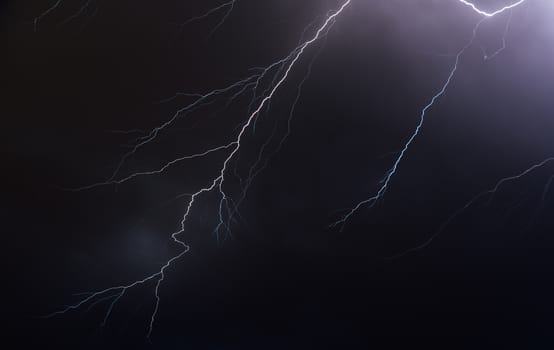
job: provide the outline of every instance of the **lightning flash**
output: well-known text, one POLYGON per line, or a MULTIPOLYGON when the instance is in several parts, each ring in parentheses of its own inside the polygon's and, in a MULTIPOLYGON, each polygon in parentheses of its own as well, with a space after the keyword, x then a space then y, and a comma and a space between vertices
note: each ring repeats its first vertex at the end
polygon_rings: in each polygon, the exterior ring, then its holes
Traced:
MULTIPOLYGON (((167 120, 149 131, 138 130, 116 131, 120 133, 139 135, 130 146, 129 152, 125 153, 110 176, 101 182, 67 190, 79 192, 103 186, 121 185, 137 178, 158 175, 179 164, 193 159, 223 156, 217 173, 203 181, 204 185, 192 193, 179 194, 177 198, 187 198, 187 203, 177 230, 170 235, 171 239, 180 249, 179 253, 171 257, 156 271, 142 279, 87 294, 78 302, 53 313, 48 318, 73 311, 84 310, 106 303, 107 308, 101 325, 107 324, 113 310, 130 289, 152 285, 154 300, 146 337, 152 336, 161 301, 159 292, 170 268, 191 249, 182 238, 198 201, 206 194, 213 193, 218 196, 217 211, 217 224, 213 230, 217 236, 230 233, 232 222, 240 216, 239 209, 254 178, 262 172, 273 155, 279 151, 291 132, 293 116, 305 82, 311 74, 312 66, 324 44, 327 35, 333 26, 356 0, 344 0, 324 17, 308 24, 298 44, 285 56, 264 67, 252 68, 249 76, 223 87, 204 93, 179 93, 161 102, 166 102, 182 97, 192 100, 167 120), (210 105, 221 102, 227 107, 246 97, 250 100, 242 121, 236 129, 237 135, 229 141, 197 152, 180 156, 155 169, 137 172, 125 176, 121 175, 122 169, 129 159, 148 146, 179 120, 210 105), (302 70, 304 78, 297 82, 295 99, 291 103, 286 124, 286 132, 277 142, 272 152, 269 146, 276 136, 275 130, 257 150, 258 157, 251 164, 245 176, 238 169, 239 158, 247 137, 256 134, 257 121, 270 107, 276 95, 293 81, 293 74, 302 70), (237 179, 242 187, 238 198, 229 194, 228 184, 231 178, 237 179)), ((506 37, 512 18, 512 12, 525 4, 527 0, 520 0, 493 11, 485 11, 472 2, 464 0, 450 0, 459 3, 461 11, 470 11, 475 14, 476 23, 467 41, 454 56, 452 64, 441 85, 420 111, 417 125, 398 153, 392 165, 385 174, 376 193, 361 200, 330 226, 344 229, 350 219, 362 208, 376 206, 386 194, 425 124, 426 119, 434 107, 447 92, 457 73, 467 50, 474 45, 481 25, 490 18, 509 13, 501 47, 493 53, 484 53, 484 60, 491 60, 506 48, 506 37)), ((549 158, 516 175, 500 180, 493 189, 479 194, 453 215, 428 241, 402 254, 426 247, 457 216, 481 198, 494 195, 504 183, 518 179, 549 163, 554 162, 554 158, 549 158)), ((221 4, 180 24, 181 30, 191 23, 215 16, 218 20, 209 35, 221 28, 232 14, 239 1, 233 0, 221 4)), ((40 21, 64 4, 58 0, 34 19, 34 29, 38 30, 40 21)), ((64 23, 77 18, 93 4, 88 0, 76 13, 66 19, 64 23)), ((545 191, 549 190, 552 178, 545 191)))

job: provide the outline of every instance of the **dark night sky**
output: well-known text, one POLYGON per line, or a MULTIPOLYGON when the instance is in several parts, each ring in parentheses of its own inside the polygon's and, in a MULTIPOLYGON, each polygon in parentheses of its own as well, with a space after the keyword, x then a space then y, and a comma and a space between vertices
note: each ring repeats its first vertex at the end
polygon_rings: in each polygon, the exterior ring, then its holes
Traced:
MULTIPOLYGON (((421 109, 441 86, 453 63, 453 56, 468 40, 479 17, 453 0, 357 0, 335 24, 304 88, 287 143, 254 182, 241 211, 243 221, 233 226, 233 238, 217 241, 212 232, 217 220, 217 197, 202 196, 184 237, 192 251, 170 269, 160 291, 162 299, 150 346, 144 338, 154 300, 152 284, 132 291, 117 307, 104 330, 99 327, 106 306, 46 320, 38 318, 77 300, 73 293, 97 290, 142 278, 158 269, 178 250, 167 237, 176 229, 187 201, 169 201, 177 194, 196 190, 217 172, 223 159, 220 155, 179 165, 163 175, 77 193, 58 189, 98 182, 109 177, 131 138, 109 130, 154 128, 188 102, 183 98, 162 105, 157 102, 180 91, 205 92, 245 77, 251 67, 265 66, 291 52, 308 22, 341 5, 339 0, 240 0, 226 23, 209 39, 206 35, 217 21, 217 16, 185 27, 181 33, 176 25, 222 2, 214 1, 96 1, 82 16, 62 26, 57 25, 81 7, 81 1, 68 0, 41 21, 35 33, 31 20, 51 4, 44 1, 4 1, 1 17, 2 66, 2 202, 5 330, 19 346, 71 349, 266 349, 439 347, 445 349, 552 349, 554 241, 554 191, 541 203, 543 188, 554 171, 554 163, 502 188, 492 202, 481 201, 462 214, 427 248, 393 261, 384 258, 425 242, 449 216, 478 193, 554 154, 554 101, 554 6, 550 0, 530 0, 514 12, 505 50, 493 60, 484 61, 481 46, 491 53, 501 45, 507 13, 486 21, 474 45, 463 56, 459 70, 445 97, 430 111, 426 125, 400 167, 383 202, 371 210, 361 210, 342 232, 326 228, 340 211, 374 194, 380 181, 415 126, 421 109)), ((121 169, 125 174, 159 167, 171 159, 232 140, 248 102, 240 102, 223 113, 216 104, 179 122, 121 169)), ((275 124, 282 128, 309 60, 303 60, 259 122, 259 130, 245 140, 239 171, 246 171, 275 124)), ((478 4, 491 9, 511 1, 482 1, 478 4)), ((230 182, 228 191, 237 195, 236 183, 230 182)))

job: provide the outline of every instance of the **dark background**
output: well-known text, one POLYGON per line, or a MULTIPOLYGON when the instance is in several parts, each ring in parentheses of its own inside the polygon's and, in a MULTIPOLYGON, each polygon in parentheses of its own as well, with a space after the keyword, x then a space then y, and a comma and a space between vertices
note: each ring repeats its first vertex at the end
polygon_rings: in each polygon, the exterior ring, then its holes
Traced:
MULTIPOLYGON (((178 91, 206 92, 245 77, 250 67, 267 65, 292 50, 308 22, 341 4, 333 0, 240 0, 226 23, 212 37, 207 37, 218 16, 186 26, 182 31, 175 25, 218 4, 212 1, 96 1, 75 20, 59 25, 79 8, 82 2, 69 0, 40 21, 36 33, 31 21, 52 3, 5 1, 1 7, 2 77, 2 206, 4 330, 16 347, 107 349, 142 348, 166 349, 355 348, 508 348, 551 349, 553 344, 553 194, 541 201, 543 190, 554 169, 552 164, 502 188, 492 202, 481 201, 462 214, 428 247, 393 261, 386 258, 426 241, 454 211, 501 178, 515 174, 553 154, 554 9, 548 0, 531 1, 514 11, 505 51, 493 60, 483 61, 482 47, 491 52, 500 46, 507 14, 486 21, 474 46, 464 54, 460 69, 446 96, 432 110, 420 137, 408 153, 383 202, 372 210, 361 210, 342 232, 326 228, 342 210, 374 194, 382 177, 416 124, 419 112, 446 79, 455 54, 467 41, 479 17, 455 1, 356 1, 336 23, 304 89, 287 143, 253 184, 241 212, 244 220, 233 227, 233 237, 217 240, 212 231, 216 223, 217 197, 202 196, 184 237, 192 251, 170 269, 160 291, 162 299, 150 346, 144 338, 153 304, 153 284, 134 289, 117 307, 105 328, 99 327, 107 305, 45 320, 39 317, 79 300, 72 293, 97 290, 139 279, 153 272, 178 250, 167 238, 176 228, 187 201, 170 201, 175 195, 196 190, 216 174, 222 160, 220 155, 174 167, 164 175, 78 193, 60 191, 59 187, 81 186, 106 179, 113 170, 131 137, 109 130, 148 129, 168 119, 187 99, 156 103, 178 91)), ((174 157, 228 142, 237 133, 233 128, 244 119, 244 104, 214 116, 215 106, 180 122, 127 164, 123 173, 156 168, 174 157)), ((270 112, 261 117, 258 134, 247 137, 241 170, 245 171, 276 121, 283 123, 307 63, 303 62, 277 96, 270 112)), ((502 1, 481 1, 480 5, 495 9, 502 1)))

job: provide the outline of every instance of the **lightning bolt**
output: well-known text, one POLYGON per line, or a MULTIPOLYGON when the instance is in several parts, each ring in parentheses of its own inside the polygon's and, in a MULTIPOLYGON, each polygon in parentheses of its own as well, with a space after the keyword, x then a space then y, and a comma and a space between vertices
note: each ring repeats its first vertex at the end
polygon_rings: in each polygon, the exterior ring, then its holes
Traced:
POLYGON ((480 9, 473 3, 469 1, 463 0, 457 0, 461 3, 469 7, 475 12, 480 15, 486 17, 493 17, 506 11, 517 7, 521 5, 527 1, 528 0, 520 0, 497 10, 492 12, 488 12, 480 9))
MULTIPOLYGON (((253 180, 265 167, 272 156, 279 151, 291 132, 291 123, 304 84, 310 75, 316 54, 309 64, 307 72, 298 86, 297 94, 292 104, 287 120, 286 134, 281 138, 275 151, 263 159, 267 148, 274 136, 275 132, 269 136, 259 149, 258 157, 251 166, 245 179, 240 178, 237 168, 239 154, 248 132, 255 133, 257 121, 261 114, 268 109, 277 93, 291 78, 292 73, 311 47, 317 42, 324 38, 335 22, 355 0, 343 0, 338 8, 328 14, 310 37, 301 42, 285 57, 265 67, 253 69, 253 74, 222 88, 204 94, 192 93, 179 93, 160 102, 167 102, 181 97, 194 99, 193 102, 178 110, 169 120, 147 132, 140 130, 119 130, 114 132, 129 134, 140 134, 131 145, 131 150, 124 154, 111 176, 105 181, 82 187, 73 188, 67 190, 76 191, 90 190, 100 186, 119 185, 143 176, 159 175, 179 163, 189 160, 206 157, 225 152, 225 157, 216 175, 205 182, 205 186, 193 193, 180 195, 176 198, 188 197, 188 201, 177 230, 171 234, 171 240, 180 248, 180 252, 172 257, 157 271, 142 279, 88 294, 77 303, 66 307, 47 316, 51 317, 64 314, 84 308, 88 310, 106 301, 111 301, 105 314, 102 325, 106 325, 114 308, 129 290, 149 283, 153 283, 155 301, 149 322, 147 338, 151 339, 161 301, 159 292, 169 268, 191 249, 180 237, 185 231, 193 210, 200 197, 208 193, 215 192, 219 195, 217 234, 223 229, 228 231, 232 219, 239 215, 238 210, 245 197, 253 180), (137 172, 127 176, 120 176, 122 168, 130 157, 159 137, 160 133, 174 125, 176 121, 193 113, 222 99, 226 100, 225 108, 248 93, 252 94, 246 117, 237 128, 238 134, 229 142, 194 153, 185 155, 174 159, 155 170, 137 172), (236 177, 240 179, 242 190, 238 201, 234 201, 226 190, 227 179, 232 170, 236 177), (271 80, 266 88, 262 87, 266 80, 271 80), (230 168, 235 161, 235 169, 230 168)), ((360 202, 330 226, 339 226, 343 229, 348 220, 363 207, 373 207, 383 198, 407 153, 419 135, 424 125, 428 113, 446 93, 456 75, 464 53, 474 44, 480 25, 487 19, 511 10, 523 4, 527 0, 520 0, 492 12, 484 11, 471 2, 463 0, 456 0, 481 17, 473 29, 471 38, 457 53, 453 64, 445 80, 438 91, 421 110, 417 126, 402 148, 392 166, 386 173, 376 194, 360 202)), ((448 220, 434 236, 425 243, 402 254, 402 255, 426 247, 458 215, 485 195, 492 195, 506 182, 518 179, 554 160, 550 158, 515 176, 503 179, 492 189, 477 196, 448 220)), ((222 4, 181 24, 183 26, 219 13, 223 13, 222 18, 211 31, 210 35, 219 29, 230 15, 237 1, 233 0, 222 4)), ((40 20, 56 9, 62 0, 58 0, 54 5, 35 18, 35 30, 40 20)), ((506 45, 505 39, 511 20, 511 16, 505 28, 502 47, 485 59, 491 59, 502 51, 506 45)), ((87 2, 77 16, 89 6, 87 2)))
POLYGON ((475 26, 473 30, 472 36, 468 43, 456 54, 454 63, 449 73, 440 90, 431 98, 429 102, 421 111, 418 124, 409 138, 402 148, 392 166, 386 173, 376 194, 358 203, 338 220, 330 225, 330 227, 339 227, 342 231, 349 219, 362 208, 367 206, 370 208, 374 207, 383 197, 387 191, 391 181, 396 174, 400 165, 406 154, 419 135, 423 127, 428 113, 441 97, 443 97, 455 76, 459 66, 461 58, 466 51, 474 42, 478 32, 479 26, 488 18, 490 18, 512 9, 524 3, 527 0, 521 0, 497 10, 493 12, 487 12, 480 9, 471 2, 463 0, 457 0, 461 3, 469 7, 475 12, 483 17, 479 21, 475 26))
MULTIPOLYGON (((160 304, 159 290, 166 276, 166 270, 176 261, 189 251, 190 247, 178 237, 185 231, 188 220, 196 202, 201 195, 214 191, 220 195, 219 214, 220 221, 217 229, 223 225, 223 209, 229 205, 230 199, 226 193, 224 188, 226 176, 230 163, 234 160, 241 148, 243 139, 259 115, 271 102, 276 93, 287 81, 292 72, 309 47, 326 35, 329 29, 350 4, 353 0, 347 0, 335 11, 328 14, 324 21, 313 36, 298 46, 285 58, 276 62, 264 69, 261 74, 255 75, 224 88, 200 96, 195 102, 180 110, 168 121, 152 130, 148 135, 140 137, 138 142, 131 151, 125 154, 108 181, 74 189, 76 191, 91 189, 99 186, 113 184, 120 184, 138 176, 159 174, 172 165, 183 160, 202 157, 221 150, 230 150, 221 167, 216 177, 210 180, 208 185, 190 195, 190 199, 181 220, 179 229, 171 234, 172 241, 181 247, 181 252, 170 259, 156 272, 140 280, 127 284, 108 288, 91 294, 77 303, 47 316, 51 317, 79 309, 87 304, 112 299, 104 318, 102 325, 106 324, 113 309, 117 303, 129 289, 142 285, 148 282, 155 281, 154 293, 155 299, 155 304, 150 320, 146 338, 150 339, 160 304), (264 76, 272 69, 279 67, 280 77, 274 78, 271 86, 240 128, 239 132, 235 140, 226 145, 213 148, 200 153, 179 158, 167 164, 156 171, 137 173, 120 180, 116 180, 119 171, 127 158, 134 154, 140 148, 154 140, 160 132, 169 126, 183 114, 196 108, 210 98, 231 91, 235 88, 243 89, 251 83, 257 87, 264 76)), ((298 100, 298 98, 294 101, 293 110, 298 100)), ((232 98, 237 96, 236 92, 232 98)))
POLYGON ((224 24, 231 14, 236 4, 237 0, 231 0, 224 3, 214 8, 213 8, 202 14, 191 18, 180 24, 179 23, 180 31, 180 35, 186 26, 192 23, 203 20, 211 16, 220 12, 223 12, 223 15, 219 22, 215 25, 209 33, 208 37, 210 37, 224 24))

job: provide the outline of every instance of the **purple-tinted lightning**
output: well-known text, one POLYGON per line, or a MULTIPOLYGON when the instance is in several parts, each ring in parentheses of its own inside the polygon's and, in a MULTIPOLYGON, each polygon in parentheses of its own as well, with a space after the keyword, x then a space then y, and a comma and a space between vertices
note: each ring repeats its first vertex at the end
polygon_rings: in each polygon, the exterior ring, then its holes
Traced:
MULTIPOLYGON (((328 13, 326 17, 309 25, 305 31, 313 34, 300 41, 289 54, 265 67, 252 69, 248 77, 207 93, 179 93, 160 102, 166 102, 183 97, 193 101, 175 112, 168 120, 148 131, 135 129, 115 132, 138 135, 127 153, 123 155, 111 175, 105 181, 69 190, 80 191, 93 189, 100 186, 119 185, 140 177, 162 174, 171 167, 189 160, 218 155, 224 155, 215 175, 202 181, 203 187, 192 193, 180 194, 177 198, 187 197, 188 201, 177 230, 170 235, 172 241, 180 248, 180 252, 165 262, 160 269, 142 279, 85 295, 82 300, 50 315, 54 316, 81 309, 89 310, 103 302, 110 301, 102 323, 106 324, 114 308, 130 289, 150 283, 154 284, 154 294, 155 300, 149 322, 147 337, 151 337, 161 301, 159 293, 168 269, 191 249, 181 238, 186 229, 195 206, 203 194, 216 193, 219 199, 217 224, 214 231, 218 237, 221 231, 229 232, 231 223, 239 213, 239 208, 246 196, 253 179, 265 168, 270 158, 281 149, 283 144, 291 132, 291 122, 304 85, 311 73, 313 64, 319 52, 309 61, 307 70, 297 86, 296 95, 290 107, 286 122, 286 134, 281 137, 275 150, 271 153, 266 150, 275 135, 275 131, 265 139, 258 151, 258 158, 252 163, 244 179, 239 173, 237 163, 248 133, 255 134, 258 118, 268 110, 276 95, 291 79, 292 73, 307 54, 308 50, 325 37, 336 21, 355 0, 343 0, 337 9, 328 13), (246 96, 251 99, 233 138, 215 146, 204 147, 201 151, 180 156, 153 170, 136 172, 125 176, 121 175, 122 169, 128 160, 150 144, 179 120, 206 107, 222 101, 226 107, 246 96), (241 188, 238 200, 231 198, 227 188, 232 176, 239 180, 241 188), (312 28, 316 22, 318 27, 312 28)), ((428 113, 445 94, 455 77, 465 53, 475 42, 481 24, 487 19, 515 9, 527 0, 520 0, 492 12, 484 11, 470 1, 456 0, 479 16, 470 38, 458 52, 444 82, 419 113, 419 120, 414 130, 399 152, 392 166, 386 173, 377 192, 372 196, 358 203, 331 226, 343 228, 351 217, 363 207, 373 207, 384 197, 402 162, 424 126, 428 113)), ((554 160, 550 158, 515 176, 503 179, 491 190, 481 193, 448 220, 433 237, 423 244, 406 252, 401 255, 426 247, 459 214, 485 195, 492 195, 506 182, 518 179, 554 160)), ((186 21, 181 26, 219 14, 223 14, 221 19, 211 31, 210 35, 219 29, 232 13, 237 1, 231 0, 186 21)), ((491 60, 506 48, 506 38, 512 18, 510 13, 504 32, 502 46, 490 55, 485 54, 485 60, 491 60)), ((40 20, 59 7, 62 0, 58 1, 34 20, 35 30, 40 20)), ((91 5, 88 0, 76 14, 66 20, 73 20, 91 5)), ((552 182, 552 177, 544 189, 547 194, 552 182)))
POLYGON ((469 7, 474 11, 480 15, 487 17, 493 17, 506 11, 514 8, 522 4, 528 0, 520 0, 497 10, 492 12, 488 12, 483 10, 479 8, 472 2, 464 0, 457 0, 461 3, 469 7))
POLYGON ((456 54, 454 63, 446 79, 441 88, 431 99, 427 105, 425 105, 420 114, 419 121, 414 131, 402 148, 391 168, 386 173, 384 179, 380 182, 381 186, 375 195, 361 201, 338 220, 331 225, 331 227, 338 227, 342 230, 348 221, 357 211, 366 206, 373 207, 383 198, 389 187, 392 178, 396 175, 398 168, 410 147, 419 135, 425 121, 428 112, 446 92, 454 77, 458 69, 461 57, 465 52, 473 43, 477 35, 480 24, 486 19, 497 15, 523 4, 526 0, 521 0, 498 10, 493 12, 486 12, 480 9, 474 4, 464 0, 458 0, 463 4, 468 6, 475 12, 483 17, 474 28, 472 36, 468 43, 456 54))

